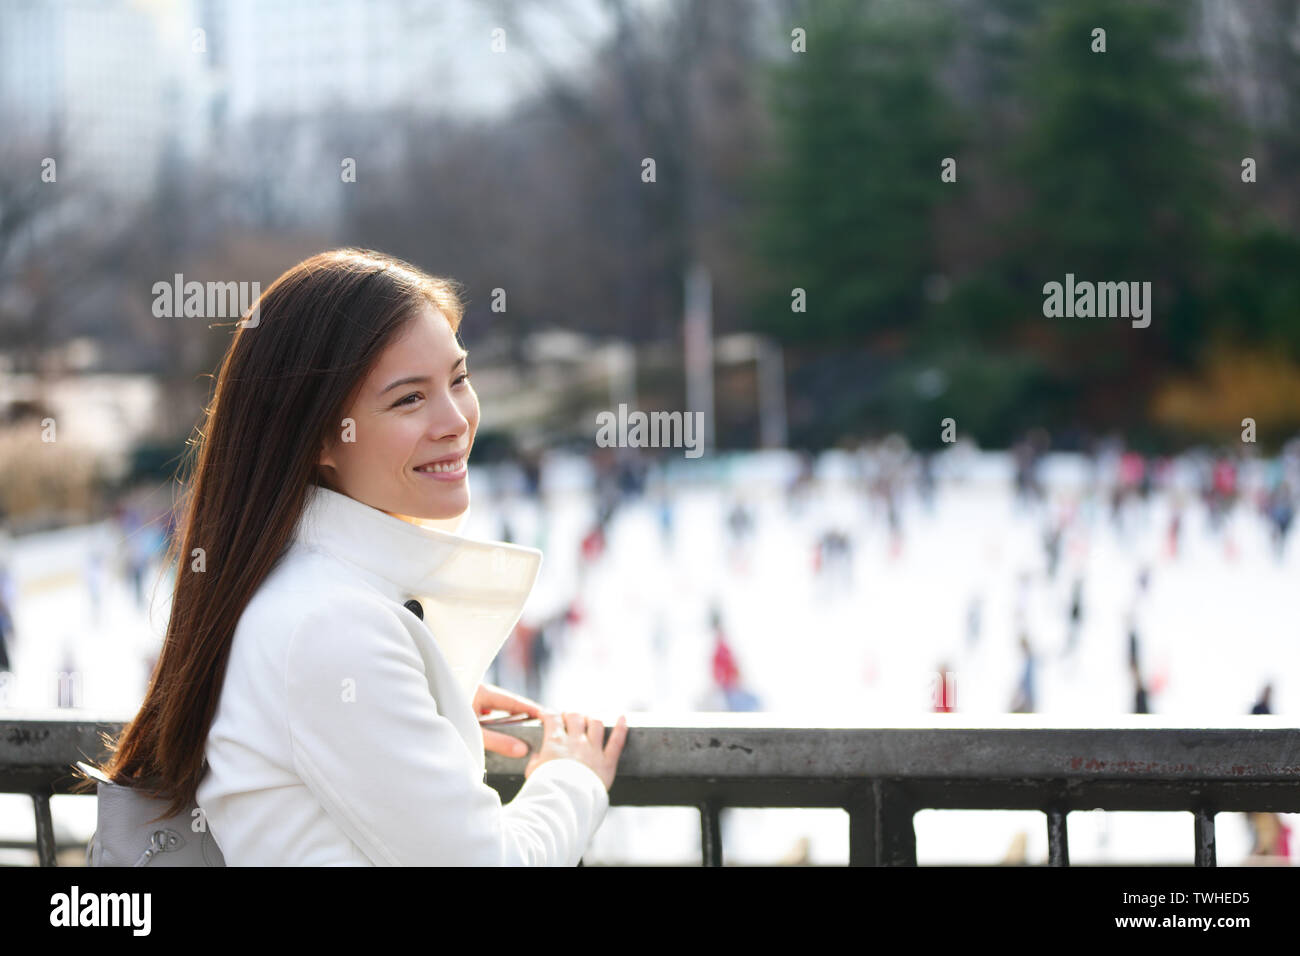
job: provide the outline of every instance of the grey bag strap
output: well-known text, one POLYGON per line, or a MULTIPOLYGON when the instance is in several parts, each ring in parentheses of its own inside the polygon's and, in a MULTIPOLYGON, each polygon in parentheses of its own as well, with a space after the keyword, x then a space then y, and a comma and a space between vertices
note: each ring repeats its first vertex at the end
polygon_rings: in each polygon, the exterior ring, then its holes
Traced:
POLYGON ((196 803, 177 814, 150 821, 163 810, 164 802, 131 787, 114 783, 98 769, 78 761, 77 766, 86 774, 97 781, 97 827, 87 848, 87 866, 226 866, 224 857, 211 831, 204 826, 195 831, 196 803))

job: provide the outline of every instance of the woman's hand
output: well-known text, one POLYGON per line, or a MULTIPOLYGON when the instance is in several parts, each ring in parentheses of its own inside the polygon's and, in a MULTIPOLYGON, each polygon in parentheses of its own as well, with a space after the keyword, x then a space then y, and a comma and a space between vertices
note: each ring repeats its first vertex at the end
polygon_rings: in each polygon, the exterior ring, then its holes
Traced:
MULTIPOLYGON (((512 714, 525 713, 532 717, 541 717, 541 707, 537 702, 511 693, 493 685, 484 683, 480 685, 474 696, 473 705, 476 715, 481 715, 496 709, 505 710, 512 714)), ((484 727, 482 728, 485 750, 516 758, 524 756, 528 751, 528 745, 522 740, 484 727)))
POLYGON ((573 712, 558 713, 553 711, 544 711, 540 714, 543 728, 542 745, 525 766, 524 773, 526 779, 540 765, 549 760, 568 757, 576 759, 590 767, 603 780, 607 792, 612 785, 628 731, 625 716, 620 716, 610 735, 608 743, 604 743, 604 727, 601 721, 573 712))

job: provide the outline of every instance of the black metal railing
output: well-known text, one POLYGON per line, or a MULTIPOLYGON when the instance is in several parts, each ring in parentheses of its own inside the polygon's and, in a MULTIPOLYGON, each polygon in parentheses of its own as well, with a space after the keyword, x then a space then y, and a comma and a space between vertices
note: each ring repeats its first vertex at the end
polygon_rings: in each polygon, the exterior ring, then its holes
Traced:
MULTIPOLYGON (((1091 724, 1062 722, 1034 715, 1009 715, 985 718, 945 713, 910 719, 895 726, 829 725, 773 714, 695 713, 672 717, 651 713, 629 715, 629 736, 609 798, 612 806, 691 806, 700 809, 703 865, 723 864, 719 812, 726 807, 841 807, 849 814, 849 865, 917 865, 913 815, 920 809, 1033 809, 1046 814, 1049 866, 1069 865, 1066 814, 1076 810, 1190 811, 1193 815, 1194 864, 1216 866, 1214 814, 1225 811, 1300 812, 1300 729, 1277 717, 1248 717, 1202 727, 1153 716, 1124 717, 1091 724)), ((116 734, 122 722, 80 718, 65 711, 50 715, 0 715, 0 792, 31 794, 35 806, 35 846, 41 866, 55 865, 56 851, 49 797, 70 791, 73 761, 101 757, 100 733, 116 734)), ((487 782, 509 801, 522 785, 524 761, 488 753, 487 782)), ((541 727, 501 728, 537 747, 541 727)))

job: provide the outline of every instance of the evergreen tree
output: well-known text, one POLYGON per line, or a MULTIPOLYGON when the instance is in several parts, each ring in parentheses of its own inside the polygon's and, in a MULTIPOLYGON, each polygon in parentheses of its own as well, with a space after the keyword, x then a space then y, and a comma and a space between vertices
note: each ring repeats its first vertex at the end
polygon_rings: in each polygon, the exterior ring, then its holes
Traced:
POLYGON ((861 343, 876 332, 914 323, 923 305, 923 282, 934 266, 933 210, 950 185, 940 182, 940 161, 955 152, 954 118, 935 79, 952 36, 947 22, 931 7, 856 0, 818 0, 793 24, 806 30, 806 52, 792 52, 766 81, 775 134, 775 161, 759 175, 756 192, 755 249, 762 279, 754 301, 757 324, 788 342, 861 343), (806 290, 806 312, 792 312, 792 289, 806 290))
POLYGON ((1102 417, 1130 415, 1140 408, 1133 401, 1162 366, 1191 363, 1207 326, 1205 274, 1223 197, 1223 172, 1215 151, 1223 130, 1218 103, 1203 90, 1201 65, 1188 50, 1188 9, 1176 0, 1101 0, 1083 5, 1061 1, 1047 9, 1029 45, 1022 86, 1027 112, 1025 132, 1014 151, 1013 172, 1028 191, 1029 202, 1014 228, 1020 244, 1010 268, 1026 298, 1026 319, 1031 322, 1049 322, 1057 373, 1077 387, 1093 390, 1091 408, 1102 417), (1043 319, 1043 283, 1063 280, 1067 272, 1089 281, 1151 281, 1153 298, 1150 327, 1138 330, 1117 319, 1043 319), (1104 30, 1105 52, 1094 49, 1102 42, 1096 30, 1104 30))

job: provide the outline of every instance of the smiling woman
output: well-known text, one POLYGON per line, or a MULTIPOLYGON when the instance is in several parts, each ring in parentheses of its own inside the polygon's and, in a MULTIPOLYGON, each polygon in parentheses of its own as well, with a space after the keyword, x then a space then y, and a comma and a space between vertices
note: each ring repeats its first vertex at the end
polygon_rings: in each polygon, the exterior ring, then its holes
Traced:
POLYGON ((469 505, 468 461, 479 419, 479 404, 466 367, 467 352, 458 345, 450 322, 434 305, 425 306, 380 357, 351 402, 336 434, 327 444, 319 459, 325 486, 407 520, 452 518, 461 515, 469 505))
MULTIPOLYGON (((285 272, 259 299, 259 323, 240 326, 219 369, 214 398, 200 427, 172 559, 180 558, 166 639, 140 711, 124 730, 103 773, 127 792, 158 800, 157 814, 204 821, 228 865, 576 864, 604 814, 627 726, 621 717, 606 746, 604 724, 580 714, 559 714, 480 681, 518 621, 543 559, 538 550, 458 535, 469 506, 468 466, 480 410, 457 334, 463 311, 453 284, 387 255, 359 248, 316 255, 285 272), (484 781, 485 745, 513 757, 517 741, 479 726, 476 714, 494 708, 542 719, 543 742, 523 768, 526 783, 506 806, 484 781)), ((137 859, 157 833, 100 816, 98 838, 142 845, 101 847, 96 859, 137 859)), ((172 854, 147 856, 161 866, 172 854)))

